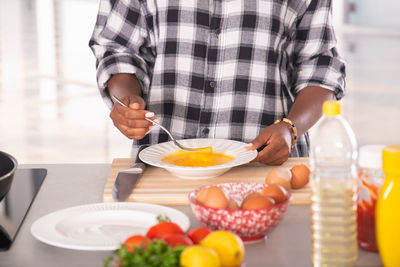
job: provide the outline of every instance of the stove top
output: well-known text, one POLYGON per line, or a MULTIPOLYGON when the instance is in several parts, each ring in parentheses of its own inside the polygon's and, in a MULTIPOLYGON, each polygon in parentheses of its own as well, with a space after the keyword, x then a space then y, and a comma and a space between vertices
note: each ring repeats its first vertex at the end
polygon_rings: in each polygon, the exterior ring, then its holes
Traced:
POLYGON ((0 250, 8 250, 15 239, 18 231, 45 177, 47 173, 46 169, 39 168, 35 169, 16 169, 10 190, 0 203, 0 250))

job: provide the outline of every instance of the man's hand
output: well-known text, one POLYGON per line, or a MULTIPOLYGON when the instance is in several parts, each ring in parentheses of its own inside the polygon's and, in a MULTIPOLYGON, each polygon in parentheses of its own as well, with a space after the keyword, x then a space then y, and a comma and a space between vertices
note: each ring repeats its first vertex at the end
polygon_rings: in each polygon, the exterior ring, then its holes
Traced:
POLYGON ((114 103, 114 105, 111 111, 110 116, 115 126, 126 136, 131 139, 141 140, 149 131, 152 128, 150 128, 153 124, 145 119, 145 114, 149 112, 149 111, 144 110, 145 105, 145 101, 139 96, 128 96, 120 100, 130 108, 126 108, 118 103, 114 103))
POLYGON ((126 73, 120 73, 112 76, 108 82, 108 88, 109 94, 118 97, 128 108, 124 107, 118 103, 115 103, 111 111, 110 116, 115 126, 126 136, 131 139, 141 140, 148 132, 153 124, 145 119, 145 114, 149 112, 144 109, 146 105, 144 100, 141 96, 142 93, 140 84, 135 75, 126 73))
MULTIPOLYGON (((252 142, 246 149, 257 149, 265 144, 265 147, 252 162, 259 162, 270 165, 280 165, 286 161, 290 154, 290 150, 292 139, 292 132, 291 125, 282 121, 280 123, 271 125, 265 128, 252 142)), ((298 136, 302 135, 316 123, 322 114, 322 105, 324 101, 332 100, 334 96, 332 91, 321 87, 314 86, 310 86, 303 89, 297 94, 294 102, 287 116, 290 120, 294 122, 296 126, 298 136)))
POLYGON ((265 148, 259 152, 257 156, 252 162, 258 162, 270 165, 280 165, 286 161, 289 158, 292 139, 292 130, 290 125, 284 122, 279 122, 281 123, 271 125, 267 127, 254 139, 250 145, 246 146, 247 149, 257 149, 265 145, 265 148))

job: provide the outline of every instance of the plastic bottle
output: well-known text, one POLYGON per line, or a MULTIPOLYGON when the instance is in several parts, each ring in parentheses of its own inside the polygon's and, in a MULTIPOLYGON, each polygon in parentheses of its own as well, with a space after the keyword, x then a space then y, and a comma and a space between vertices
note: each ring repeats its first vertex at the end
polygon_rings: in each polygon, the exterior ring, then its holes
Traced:
POLYGON ((312 221, 312 261, 314 266, 355 266, 358 254, 357 239, 356 212, 357 196, 356 191, 357 165, 357 145, 355 136, 350 126, 340 114, 340 104, 336 101, 328 101, 323 104, 323 117, 316 131, 311 144, 311 152, 310 159, 312 175, 312 203, 311 207, 312 221))
POLYGON ((357 238, 359 247, 365 250, 374 252, 378 251, 376 242, 375 227, 375 208, 377 199, 384 180, 384 175, 382 169, 382 151, 385 145, 376 144, 374 145, 367 145, 360 147, 359 152, 358 167, 359 165, 358 174, 358 181, 357 222, 357 231, 358 233, 357 238))
POLYGON ((378 198, 376 210, 376 229, 378 248, 382 261, 384 266, 389 267, 400 266, 400 145, 396 146, 390 146, 384 148, 382 156, 383 161, 382 166, 385 176, 384 183, 382 187, 378 198))

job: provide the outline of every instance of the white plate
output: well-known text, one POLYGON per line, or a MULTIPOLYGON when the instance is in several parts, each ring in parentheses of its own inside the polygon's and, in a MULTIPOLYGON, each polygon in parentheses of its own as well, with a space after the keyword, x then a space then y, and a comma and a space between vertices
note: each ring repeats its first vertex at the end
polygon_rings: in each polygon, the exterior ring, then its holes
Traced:
POLYGON ((31 232, 35 238, 47 244, 64 248, 80 250, 113 250, 118 248, 129 236, 138 234, 144 235, 150 227, 156 224, 158 215, 168 216, 172 222, 177 223, 185 232, 189 229, 190 223, 189 218, 183 213, 175 209, 158 205, 142 203, 98 203, 69 208, 57 211, 44 216, 35 221, 31 227, 31 232))
POLYGON ((140 159, 144 162, 150 165, 163 168, 167 170, 176 176, 186 179, 206 179, 218 176, 224 173, 233 167, 241 165, 249 162, 257 156, 257 150, 247 150, 245 147, 246 143, 231 140, 221 139, 185 139, 179 141, 182 145, 190 147, 206 147, 211 146, 214 152, 222 153, 233 156, 234 160, 225 164, 207 167, 188 167, 172 165, 164 163, 161 159, 165 156, 175 151, 177 148, 172 141, 153 145, 143 150, 139 155, 140 159))

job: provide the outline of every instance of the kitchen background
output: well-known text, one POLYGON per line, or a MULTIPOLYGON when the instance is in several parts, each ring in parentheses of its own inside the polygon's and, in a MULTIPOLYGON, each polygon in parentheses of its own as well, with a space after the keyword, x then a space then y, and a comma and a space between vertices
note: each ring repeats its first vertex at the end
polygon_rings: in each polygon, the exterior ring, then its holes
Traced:
MULTIPOLYGON (((98 7, 98 0, 0 0, 0 150, 14 155, 20 163, 110 163, 114 157, 130 157, 130 141, 115 129, 109 117, 109 111, 98 94, 95 79, 95 65, 94 58, 88 46, 88 42, 94 25, 98 7)), ((400 144, 400 18, 400 2, 393 0, 333 0, 334 6, 333 17, 337 32, 338 46, 341 54, 347 62, 347 95, 342 102, 344 115, 353 127, 360 145, 372 143, 400 144)))

